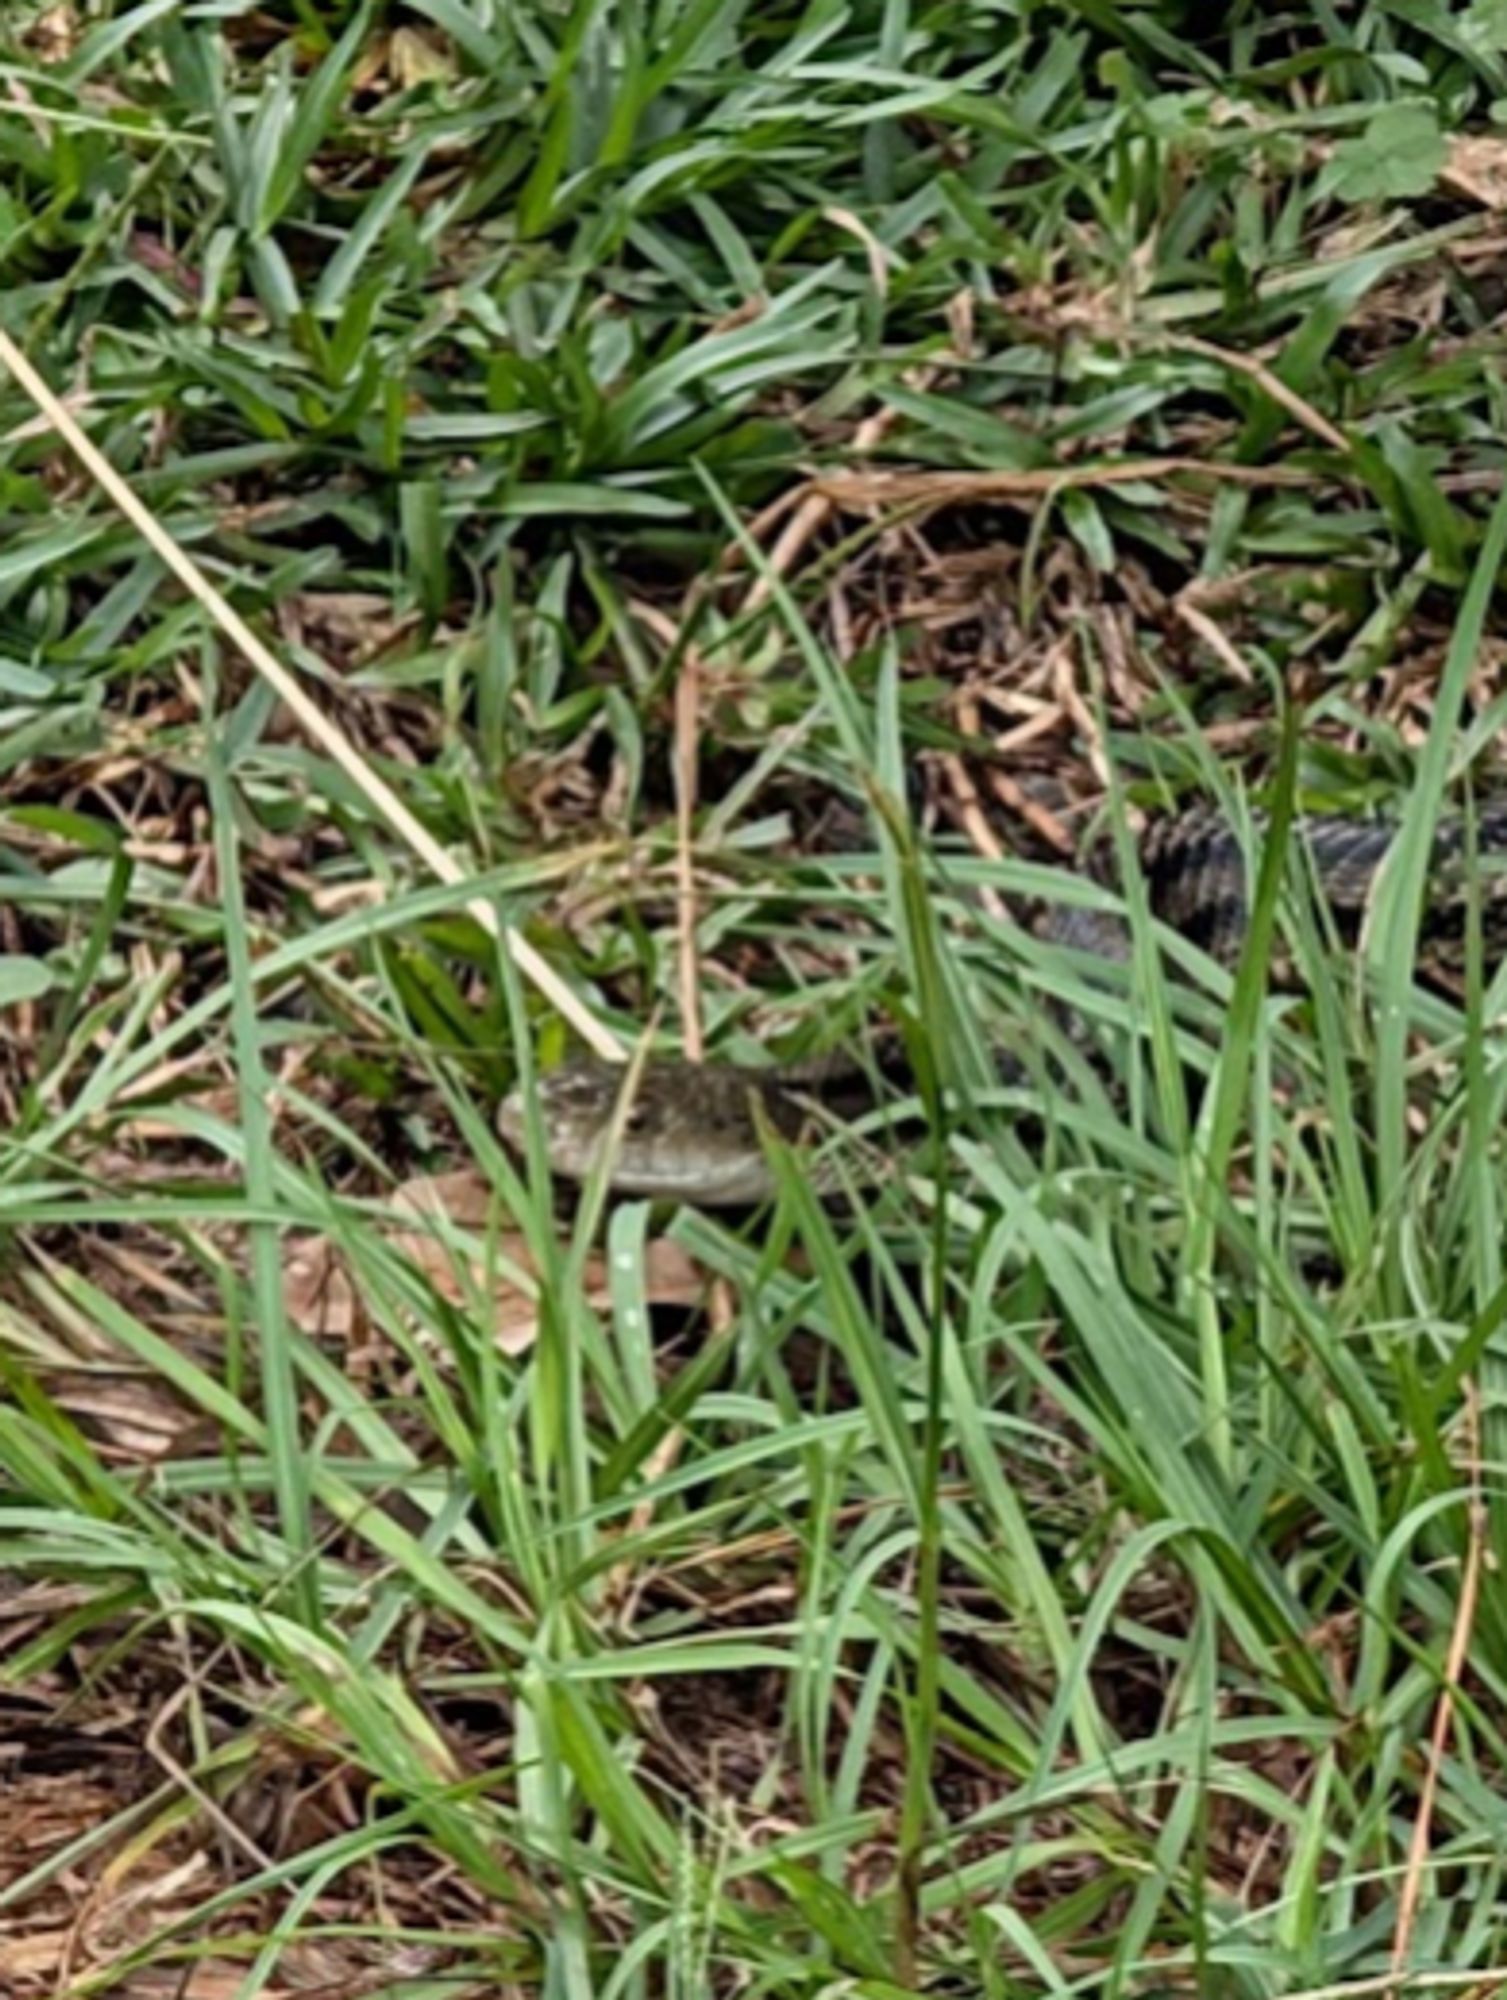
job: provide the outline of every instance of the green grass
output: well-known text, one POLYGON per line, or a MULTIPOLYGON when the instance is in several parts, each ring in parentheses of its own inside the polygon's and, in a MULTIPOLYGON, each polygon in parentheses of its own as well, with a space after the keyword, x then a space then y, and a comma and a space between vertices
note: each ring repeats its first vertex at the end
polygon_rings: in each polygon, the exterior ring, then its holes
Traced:
POLYGON ((1496 0, 956 4, 265 0, 262 6, 12 0, 0 10, 0 319, 152 511, 463 870, 436 884, 348 775, 302 735, 7 381, 0 382, 0 1386, 0 1860, 0 1988, 31 1995, 270 1994, 311 1986, 419 1996, 1213 1995, 1493 1991, 1507 1965, 1503 1359, 1501 980, 1482 946, 1456 1002, 1413 985, 1432 821, 1500 784, 1504 426, 1499 217, 1473 197, 1457 135, 1507 148, 1507 10, 1496 0), (496 1098, 570 1036, 470 905, 485 898, 624 1042, 679 1043, 672 748, 676 689, 699 675, 698 992, 713 1054, 827 1046, 887 1018, 909 1036, 930 1134, 894 1181, 824 1204, 791 1159, 780 1201, 748 1224, 588 1197, 574 1212, 491 1135, 496 1098), (999 810, 1000 859, 929 817, 973 716, 1005 740, 990 772, 1074 802, 1395 813, 1405 831, 1363 952, 1336 951, 1295 849, 1252 846, 1253 943, 1233 980, 1151 926, 1130 870, 1135 963, 1104 980, 1021 929, 1011 898, 1101 894, 999 810), (416 1253, 407 1182, 465 1166, 484 1191, 416 1253), (284 1284, 309 1242, 334 1246, 349 1287, 322 1322, 284 1284), (797 547, 771 560, 808 476, 857 473, 797 547), (836 795, 860 829, 845 849, 788 840, 812 800, 836 795), (532 1342, 493 1340, 502 1277, 536 1298, 532 1342), (1051 1026, 1065 995, 1098 1025, 1099 1070, 1051 1026), (665 1302, 676 1250, 707 1275, 698 1305, 665 1302), (992 1082, 999 1041, 1026 1055, 1028 1081, 992 1082), (1267 982, 1278 944, 1304 978, 1267 982))

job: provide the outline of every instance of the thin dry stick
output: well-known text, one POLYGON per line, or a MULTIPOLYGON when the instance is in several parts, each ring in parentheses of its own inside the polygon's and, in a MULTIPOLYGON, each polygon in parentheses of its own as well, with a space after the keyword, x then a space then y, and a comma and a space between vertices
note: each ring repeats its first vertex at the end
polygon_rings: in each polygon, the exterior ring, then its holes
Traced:
POLYGON ((969 501, 1039 497, 1065 490, 1112 486, 1182 474, 1246 486, 1303 486, 1315 483, 1308 475, 1287 467, 1206 463, 1188 456, 1169 456, 1094 465, 1015 471, 864 470, 817 475, 810 483, 809 492, 839 506, 857 509, 886 505, 940 506, 969 501))
MULTIPOLYGON (((676 803, 677 848, 676 853, 677 951, 683 1038, 687 1056, 694 1062, 704 1059, 699 993, 699 970, 696 947, 696 900, 692 825, 698 796, 700 702, 704 679, 701 656, 694 647, 686 646, 675 691, 672 766, 676 803)), ((656 607, 635 600, 631 608, 648 629, 668 648, 679 638, 674 622, 656 607)))
POLYGON ((1324 443, 1339 452, 1350 453, 1351 443, 1340 430, 1256 357, 1237 351, 1228 350, 1193 336, 1165 337, 1165 345, 1211 359, 1256 382, 1269 397, 1324 443))
POLYGON ((697 943, 697 907, 693 842, 693 823, 698 790, 698 766, 701 677, 699 661, 693 649, 688 649, 683 659, 675 693, 674 728, 674 775, 677 835, 676 856, 678 960, 683 1040, 687 1057, 694 1062, 703 1060, 704 1046, 700 1013, 697 943))
MULTIPOLYGON (((148 1726, 145 1742, 148 1755, 159 1764, 173 1783, 215 1827, 229 1847, 235 1849, 259 1871, 268 1869, 275 1865, 251 1837, 219 1803, 169 1751, 164 1740, 168 1727, 194 1691, 191 1679, 179 1684, 148 1726)), ((216 1656, 229 1651, 227 1644, 216 1647, 216 1656)), ((181 1636, 174 1629, 175 1640, 181 1636)))
MULTIPOLYGON (((1408 1980, 1409 1990, 1414 1992, 1431 1991, 1452 1992, 1479 1986, 1483 1995, 1495 1992, 1507 1983, 1507 1967, 1414 1974, 1408 1980)), ((1304 1990, 1288 1996, 1288 2000, 1365 2000, 1365 1996, 1388 1993, 1395 1989, 1395 1974, 1390 1973, 1304 1990)))
MULTIPOLYGON (((940 760, 953 794, 964 829, 976 851, 992 862, 1007 859, 1007 850, 994 831, 984 811, 978 789, 962 757, 954 753, 945 753, 940 760)), ((1003 899, 991 885, 983 884, 978 891, 981 904, 998 920, 1007 920, 1008 913, 1003 899)))
MULTIPOLYGON (((632 1559, 623 1559, 612 1566, 607 1575, 603 1602, 618 1613, 622 1629, 626 1632, 630 1629, 634 1605, 642 1591, 633 1589, 637 1573, 632 1559)), ((643 1468, 645 1483, 652 1483, 668 1475, 678 1462, 685 1440, 685 1431, 677 1428, 668 1431, 646 1460, 643 1468)), ((645 1534, 653 1524, 656 1509, 653 1500, 644 1499, 636 1503, 629 1516, 623 1535, 624 1541, 645 1534)))
MULTIPOLYGON (((700 1005, 694 841, 694 815, 698 797, 700 720, 702 677, 700 657, 689 645, 683 657, 675 691, 673 759, 677 838, 676 855, 677 948, 683 1046, 688 1060, 701 1062, 705 1054, 700 1005)), ((666 1432, 645 1466, 650 1483, 668 1473, 678 1461, 686 1436, 678 1426, 666 1432)), ((607 1576, 606 1603, 620 1607, 625 1627, 631 1616, 632 1561, 615 1563, 607 1576)), ((723 1333, 732 1316, 732 1302, 726 1279, 714 1279, 708 1303, 714 1334, 723 1333)), ((653 1500, 641 1500, 631 1512, 625 1532, 627 1540, 647 1532, 656 1512, 653 1500)), ((666 643, 674 643, 674 627, 658 613, 642 606, 647 621, 666 643)))
MULTIPOLYGON (((108 497, 291 711, 301 726, 324 750, 394 831, 441 882, 463 885, 466 874, 327 717, 190 558, 164 530, 4 331, 0 328, 0 360, 108 497)), ((599 1055, 609 1060, 624 1061, 623 1049, 518 932, 500 923, 495 907, 478 896, 467 901, 467 909, 489 934, 502 940, 517 965, 599 1055)))
MULTIPOLYGON (((767 565, 755 578, 745 598, 740 615, 744 618, 762 606, 772 594, 774 577, 784 577, 811 538, 834 511, 834 502, 821 488, 821 481, 813 481, 770 553, 767 565)), ((898 420, 899 411, 888 405, 863 420, 854 433, 850 450, 859 459, 872 452, 898 420)), ((907 386, 925 390, 938 372, 934 366, 907 378, 907 386)), ((751 531, 756 536, 760 524, 756 522, 751 531)))
POLYGON ((1468 1507, 1468 1542, 1459 1600, 1434 1721, 1422 1790, 1412 1832, 1406 1872, 1401 1889, 1391 1966, 1393 1982, 1400 1982, 1406 1974, 1431 1840, 1438 1784, 1453 1722, 1456 1690, 1464 1670, 1474 1626, 1488 1530, 1480 1483, 1480 1403, 1474 1382, 1465 1383, 1468 1451, 1472 1482, 1468 1507))
MULTIPOLYGON (((820 492, 808 491, 780 535, 769 555, 767 567, 758 573, 744 599, 740 615, 745 617, 763 606, 772 594, 774 578, 784 576, 808 542, 834 510, 832 502, 820 492)), ((855 436, 854 450, 861 449, 864 443, 862 426, 855 436)))
POLYGON ((1222 629, 1205 612, 1182 597, 1174 603, 1175 614, 1217 655, 1239 685, 1250 686, 1254 680, 1251 670, 1222 629))
MULTIPOLYGON (((759 1531, 709 1547, 697 1548, 694 1552, 661 1564, 658 1573, 665 1578, 679 1573, 726 1566, 733 1562, 765 1558, 806 1545, 805 1532, 783 1529, 759 1531)), ((835 1527, 909 1504, 901 1495, 878 1496, 847 1503, 833 1510, 831 1518, 835 1527)), ((962 1482, 942 1486, 938 1498, 944 1501, 965 1500, 973 1496, 976 1489, 962 1482)))
MULTIPOLYGON (((1061 489, 1119 484, 1184 472, 1251 486, 1312 484, 1308 475, 1288 468, 1216 465, 1185 457, 1166 457, 1118 464, 998 473, 970 473, 887 470, 820 473, 783 493, 748 524, 748 538, 757 543, 783 517, 791 516, 744 600, 741 617, 759 609, 771 595, 772 578, 785 575, 809 540, 835 509, 863 510, 884 505, 929 507, 973 500, 1037 498, 1061 489)), ((889 407, 865 420, 855 432, 850 449, 855 458, 870 452, 892 426, 898 413, 889 407)), ((729 569, 741 554, 741 544, 734 544, 724 551, 718 567, 729 569)), ((926 387, 934 370, 910 386, 926 387)))

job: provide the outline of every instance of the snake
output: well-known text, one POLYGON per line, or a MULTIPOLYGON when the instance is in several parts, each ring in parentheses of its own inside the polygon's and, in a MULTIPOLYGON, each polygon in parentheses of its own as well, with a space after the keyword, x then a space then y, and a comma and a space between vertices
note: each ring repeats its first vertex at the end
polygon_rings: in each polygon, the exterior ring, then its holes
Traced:
MULTIPOLYGON (((765 1141, 767 1131, 794 1142, 812 1132, 818 1106, 831 1106, 833 1085, 850 1086, 863 1066, 840 1056, 794 1065, 749 1065, 653 1057, 643 1065, 626 1100, 623 1065, 579 1056, 542 1075, 531 1088, 552 1175, 582 1183, 604 1168, 610 1193, 716 1208, 755 1205, 773 1196, 777 1184, 765 1141)), ((1137 845, 1151 915, 1227 968, 1238 960, 1249 926, 1247 847, 1227 817, 1203 806, 1151 821, 1137 845)), ((1484 805, 1471 820, 1446 818, 1436 826, 1419 942, 1431 966, 1453 972, 1463 963, 1471 898, 1479 893, 1488 955, 1507 955, 1507 800, 1484 805), (1473 878, 1471 855, 1483 865, 1473 878)), ((1374 887, 1399 832, 1396 823, 1317 814, 1297 822, 1294 835, 1307 849, 1312 879, 1343 941, 1358 937, 1374 887)), ((1126 916, 1112 909, 1048 900, 1032 926, 1042 940, 1106 962, 1126 962, 1132 953, 1132 931, 1126 916)), ((520 1087, 504 1099, 497 1116, 501 1135, 512 1151, 523 1154, 530 1122, 529 1093, 520 1087)), ((1109 873, 1101 856, 1089 869, 1104 880, 1109 873)))

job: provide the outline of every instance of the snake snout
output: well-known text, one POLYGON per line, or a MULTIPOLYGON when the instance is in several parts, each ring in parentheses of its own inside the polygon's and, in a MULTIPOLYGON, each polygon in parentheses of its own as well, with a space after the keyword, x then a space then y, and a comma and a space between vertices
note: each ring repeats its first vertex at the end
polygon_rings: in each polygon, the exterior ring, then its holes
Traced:
POLYGON ((573 1172, 590 1150, 589 1141, 608 1125, 614 1101, 618 1072, 586 1060, 574 1060, 535 1079, 531 1096, 519 1084, 503 1100, 497 1112, 497 1128, 504 1141, 518 1153, 525 1149, 532 1113, 538 1119, 549 1158, 556 1171, 573 1172))
POLYGON ((526 1110, 522 1089, 516 1088, 501 1101, 495 1118, 500 1137, 512 1148, 521 1149, 524 1143, 526 1124, 526 1110))

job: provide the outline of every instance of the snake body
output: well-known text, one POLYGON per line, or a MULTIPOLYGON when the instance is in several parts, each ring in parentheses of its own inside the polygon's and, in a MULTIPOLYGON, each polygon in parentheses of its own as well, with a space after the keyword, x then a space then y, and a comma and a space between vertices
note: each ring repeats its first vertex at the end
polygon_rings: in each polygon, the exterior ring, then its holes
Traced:
MULTIPOLYGON (((704 1207, 745 1205, 765 1199, 774 1191, 763 1130, 794 1140, 811 1129, 815 1096, 826 1102, 861 1075, 856 1064, 837 1061, 821 1076, 809 1064, 793 1070, 655 1060, 643 1066, 630 1102, 623 1102, 624 1068, 586 1058, 571 1061, 539 1080, 536 1102, 553 1173, 582 1182, 608 1158, 608 1184, 617 1193, 683 1201, 704 1207)), ((1154 823, 1140 842, 1140 860, 1153 915, 1227 966, 1237 959, 1248 928, 1247 853, 1238 833, 1219 815, 1201 809, 1154 823)), ((1477 884, 1488 957, 1507 954, 1507 805, 1506 801, 1486 806, 1473 821, 1443 820, 1436 829, 1420 945, 1434 966, 1455 969, 1461 960, 1471 897, 1471 853, 1483 864, 1477 884)), ((1342 937, 1356 936, 1383 862, 1397 837, 1395 824, 1315 816, 1299 826, 1313 877, 1342 937)), ((1108 961, 1126 961, 1132 948, 1129 925, 1113 911, 1051 903, 1036 928, 1045 940, 1108 961)), ((501 1134, 517 1151, 522 1149, 529 1118, 523 1095, 515 1090, 498 1113, 501 1134)))

